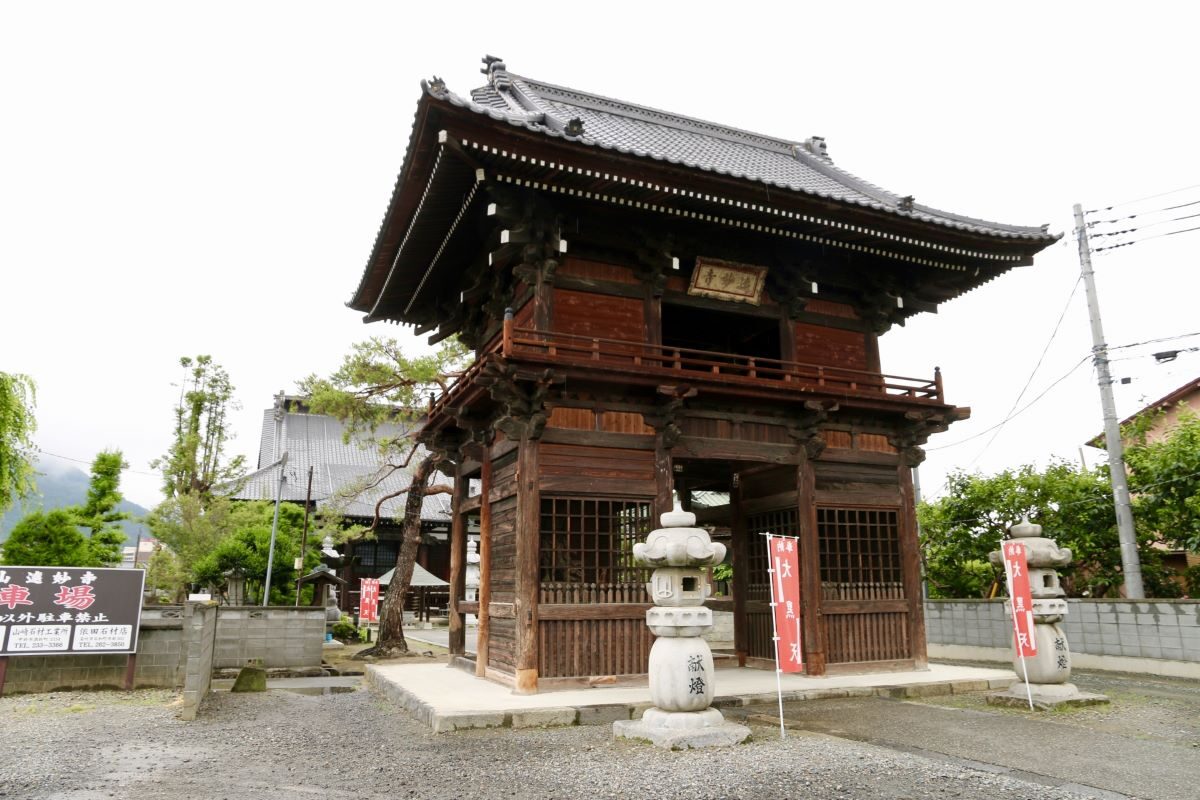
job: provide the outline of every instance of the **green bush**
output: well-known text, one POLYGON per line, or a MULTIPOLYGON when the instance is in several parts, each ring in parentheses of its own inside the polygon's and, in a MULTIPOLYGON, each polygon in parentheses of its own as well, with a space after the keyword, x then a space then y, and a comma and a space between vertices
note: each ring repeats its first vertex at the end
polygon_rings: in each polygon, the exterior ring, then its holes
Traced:
POLYGON ((348 616, 343 615, 332 627, 332 633, 334 638, 345 643, 356 643, 360 641, 360 636, 359 631, 348 616))

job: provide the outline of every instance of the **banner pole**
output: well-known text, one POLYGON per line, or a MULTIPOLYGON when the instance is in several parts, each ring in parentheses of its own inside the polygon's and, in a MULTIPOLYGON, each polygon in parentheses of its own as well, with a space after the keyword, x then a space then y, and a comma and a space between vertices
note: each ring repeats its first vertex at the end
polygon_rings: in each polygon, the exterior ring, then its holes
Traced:
MULTIPOLYGON (((1016 644, 1017 653, 1021 663, 1024 676, 1024 681, 1027 691, 1028 704, 1031 712, 1034 708, 1028 674, 1026 660, 1020 645, 1019 634, 1019 624, 1017 620, 1016 605, 1014 601, 1014 586, 1007 555, 1005 551, 1005 544, 1006 540, 1002 533, 1001 540, 1001 554, 1004 565, 1008 595, 1008 603, 1010 607, 1014 637, 1016 644)), ((1033 636, 1032 629, 1029 636, 1033 636)))
POLYGON ((772 638, 774 645, 775 667, 781 740, 786 739, 786 732, 783 707, 781 677, 782 672, 779 651, 779 636, 777 628, 775 608, 782 598, 776 598, 775 577, 775 571, 771 565, 772 551, 771 545, 774 537, 770 534, 765 534, 766 545, 768 550, 767 569, 771 600, 769 604, 772 624, 772 638))

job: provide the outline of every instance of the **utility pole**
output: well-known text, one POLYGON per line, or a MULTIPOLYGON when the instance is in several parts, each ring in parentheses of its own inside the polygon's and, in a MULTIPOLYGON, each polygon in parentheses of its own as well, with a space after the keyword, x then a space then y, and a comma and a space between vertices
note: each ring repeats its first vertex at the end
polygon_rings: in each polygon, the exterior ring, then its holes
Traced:
POLYGON ((279 511, 283 486, 286 481, 286 467, 289 453, 285 450, 278 464, 280 468, 280 477, 278 482, 268 555, 268 559, 264 585, 263 605, 265 608, 268 604, 274 553, 274 549, 278 527, 279 511))
POLYGON ((1113 397, 1107 347, 1105 342, 1091 261, 1091 250, 1081 204, 1074 204, 1074 214, 1082 276, 1085 286, 1093 343, 1093 358, 1101 397, 1107 453, 1118 528, 1125 591, 1127 599, 1141 599, 1145 597, 1125 467, 1123 446, 1113 397))

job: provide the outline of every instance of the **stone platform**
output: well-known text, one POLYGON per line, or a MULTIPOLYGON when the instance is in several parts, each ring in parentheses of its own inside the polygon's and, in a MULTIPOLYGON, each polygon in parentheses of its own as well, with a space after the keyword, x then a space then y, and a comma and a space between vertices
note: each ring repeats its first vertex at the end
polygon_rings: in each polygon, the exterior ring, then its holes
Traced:
MULTIPOLYGON (((640 720, 643 712, 653 706, 648 686, 611 686, 543 692, 535 695, 516 695, 507 687, 443 664, 368 664, 364 680, 371 689, 410 712, 437 733, 476 728, 565 726, 570 725, 607 724, 622 720, 640 720)), ((800 675, 781 675, 784 701, 871 696, 900 697, 928 696, 1008 688, 1016 676, 1011 670, 931 664, 929 670, 815 677, 800 675)), ((714 708, 729 708, 776 700, 776 677, 773 671, 742 668, 716 669, 714 708)))

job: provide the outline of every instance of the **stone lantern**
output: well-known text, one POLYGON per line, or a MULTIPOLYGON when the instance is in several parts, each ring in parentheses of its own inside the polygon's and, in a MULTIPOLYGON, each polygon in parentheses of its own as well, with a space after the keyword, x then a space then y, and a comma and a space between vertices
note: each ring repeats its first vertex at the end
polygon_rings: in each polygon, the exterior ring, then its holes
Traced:
MULTIPOLYGON (((1020 542, 1025 549, 1031 593, 1036 655, 1024 657, 1024 664, 1019 655, 1014 656, 1013 667, 1019 678, 1004 692, 989 695, 988 703, 999 705, 1023 706, 1032 701, 1035 707, 1046 708, 1061 705, 1083 705, 1107 702, 1108 698, 1102 695, 1081 692, 1069 681, 1071 674, 1071 657, 1066 635, 1060 624, 1068 611, 1065 592, 1061 586, 1057 569, 1071 564, 1072 554, 1070 548, 1060 548, 1054 540, 1042 537, 1042 526, 1024 520, 1008 529, 1012 539, 1020 542)), ((1003 551, 992 551, 988 558, 995 565, 1003 565, 1003 551)), ((1011 598, 1006 604, 1006 612, 1011 620, 1011 598)))
POLYGON ((695 515, 678 508, 661 516, 662 527, 650 533, 645 543, 634 544, 633 553, 636 562, 655 567, 647 588, 655 607, 647 610, 647 625, 656 637, 649 656, 649 688, 654 707, 646 710, 641 720, 614 722, 614 737, 647 740, 672 749, 738 744, 751 733, 747 727, 725 721, 720 711, 710 707, 714 694, 714 666, 710 646, 701 636, 712 628, 712 611, 702 605, 710 590, 703 570, 724 560, 725 545, 711 542, 708 532, 695 526, 695 515))

